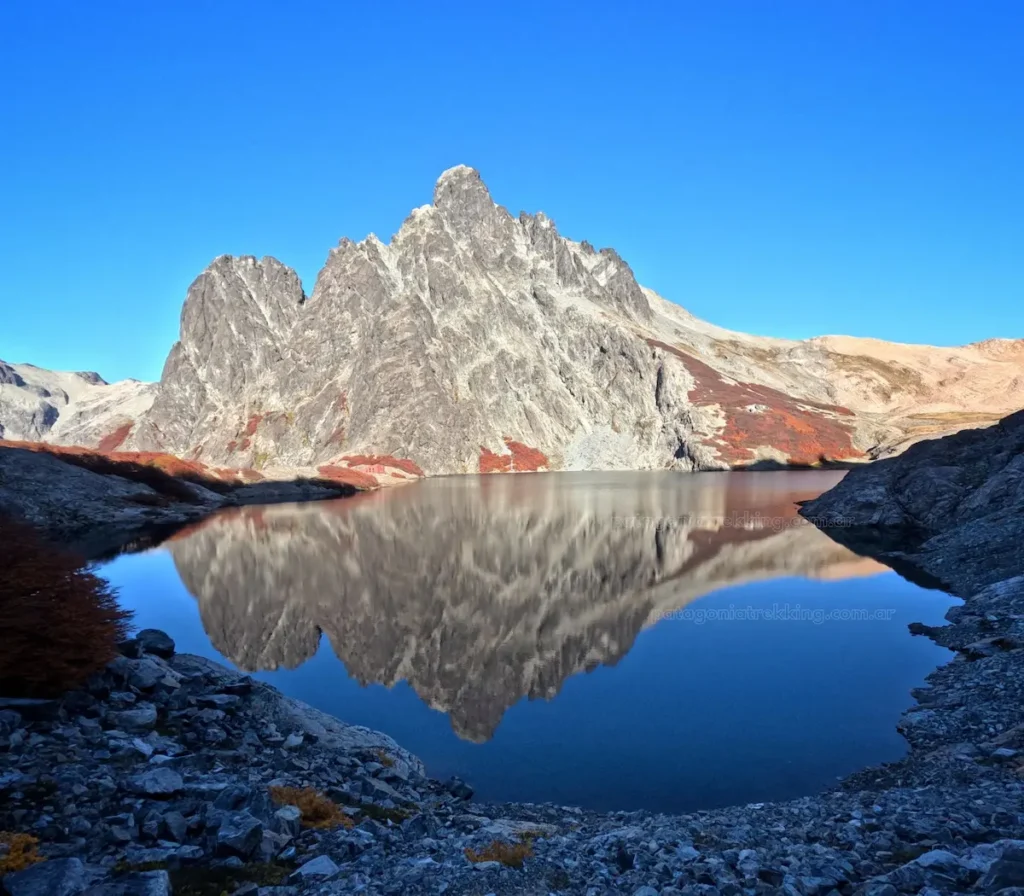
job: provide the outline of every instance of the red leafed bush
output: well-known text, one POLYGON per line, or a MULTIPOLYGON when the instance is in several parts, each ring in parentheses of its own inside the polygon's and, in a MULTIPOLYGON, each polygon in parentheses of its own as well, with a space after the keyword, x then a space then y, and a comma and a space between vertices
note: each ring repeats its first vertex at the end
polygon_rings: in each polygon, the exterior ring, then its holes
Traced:
POLYGON ((126 638, 131 614, 119 607, 109 584, 91 572, 82 559, 47 544, 35 530, 22 523, 0 517, 0 694, 7 696, 53 697, 80 686, 89 675, 101 669, 116 656, 118 642, 126 638))
POLYGON ((479 473, 535 472, 541 469, 547 469, 550 464, 548 457, 539 450, 521 442, 516 441, 508 437, 504 437, 505 446, 509 449, 509 454, 497 454, 482 446, 478 463, 479 473))
POLYGON ((493 473, 506 473, 512 471, 512 456, 495 454, 485 447, 481 445, 478 466, 478 470, 480 474, 493 473))
POLYGON ((326 479, 336 482, 350 485, 358 489, 375 489, 380 485, 375 477, 367 473, 346 467, 331 465, 318 466, 318 473, 326 479))
POLYGON ((550 460, 540 450, 506 437, 504 441, 510 452, 512 457, 511 467, 514 472, 535 472, 542 468, 547 468, 550 460))
POLYGON ((378 466, 393 467, 411 475, 421 477, 425 475, 420 467, 411 460, 404 458, 398 458, 388 455, 348 455, 340 458, 351 466, 378 466))
POLYGON ((133 424, 128 422, 107 435, 99 441, 97 448, 99 452, 109 452, 116 451, 125 441, 133 428, 133 424))
POLYGON ((648 344, 670 354, 683 364, 694 381, 687 398, 697 406, 719 406, 725 417, 724 425, 716 438, 708 440, 708 444, 716 449, 720 458, 732 465, 744 465, 756 459, 755 449, 761 446, 770 446, 784 453, 791 464, 814 464, 821 460, 840 460, 863 457, 864 453, 854 446, 852 439, 851 410, 840 406, 794 398, 768 386, 753 383, 730 381, 709 365, 677 347, 652 339, 647 339, 648 344))

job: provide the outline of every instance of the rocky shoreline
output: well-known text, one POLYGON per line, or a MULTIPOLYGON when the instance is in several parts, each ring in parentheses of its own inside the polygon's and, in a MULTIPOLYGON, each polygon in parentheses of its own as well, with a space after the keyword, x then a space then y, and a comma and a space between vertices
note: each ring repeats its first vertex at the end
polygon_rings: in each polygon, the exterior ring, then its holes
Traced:
MULTIPOLYGON (((36 836, 43 861, 2 878, 8 896, 161 896, 342 894, 631 893, 635 896, 777 894, 796 896, 946 892, 998 893, 1024 884, 1024 782, 1016 773, 1024 732, 1007 711, 991 716, 990 732, 964 743, 955 708, 940 702, 910 712, 904 720, 913 752, 902 764, 863 775, 858 787, 776 804, 760 804, 674 816, 640 812, 597 813, 551 805, 475 804, 465 783, 431 781, 418 760, 385 735, 339 722, 258 682, 199 657, 175 654, 168 636, 148 630, 122 646, 122 654, 84 689, 56 701, 7 701, 0 713, 0 830, 36 836)), ((1014 656, 1006 651, 972 661, 962 658, 935 673, 940 694, 952 666, 977 667, 1014 656)), ((1001 613, 990 594, 984 605, 985 616, 1001 613)), ((1020 707, 1016 690, 997 692, 1020 707)))
POLYGON ((948 627, 911 626, 957 653, 953 660, 931 674, 899 725, 911 748, 904 760, 854 774, 834 791, 805 798, 672 816, 643 812, 600 813, 553 805, 477 804, 465 782, 431 780, 418 760, 385 735, 341 723, 258 682, 202 658, 175 654, 168 636, 149 630, 122 645, 121 655, 86 687, 57 701, 5 702, 0 711, 0 832, 0 885, 9 896, 221 896, 306 896, 310 894, 632 894, 636 896, 840 896, 955 893, 1019 895, 1024 892, 1024 587, 1018 537, 1024 505, 1024 414, 990 429, 914 447, 901 457, 859 470, 801 510, 839 540, 860 543, 870 533, 872 553, 945 584, 965 602, 947 613, 948 627), (978 557, 980 531, 988 552, 978 557))

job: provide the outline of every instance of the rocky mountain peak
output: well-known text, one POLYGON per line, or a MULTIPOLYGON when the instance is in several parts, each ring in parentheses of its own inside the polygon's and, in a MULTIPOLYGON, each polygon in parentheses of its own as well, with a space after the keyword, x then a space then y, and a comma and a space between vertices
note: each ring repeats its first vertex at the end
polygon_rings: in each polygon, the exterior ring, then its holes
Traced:
POLYGON ((465 197, 471 196, 484 198, 491 203, 490 193, 483 181, 479 171, 468 166, 460 164, 445 170, 436 181, 433 197, 433 205, 440 209, 445 208, 465 197))
POLYGON ((443 172, 435 186, 433 204, 447 226, 458 238, 468 240, 486 253, 492 253, 501 245, 511 240, 513 219, 507 210, 494 202, 478 171, 465 165, 459 165, 443 172))
MULTIPOLYGON (((765 463, 805 464, 882 454, 929 435, 986 422, 979 410, 1000 416, 1017 407, 1024 371, 1018 343, 995 342, 961 349, 939 349, 842 338, 797 342, 754 337, 707 324, 639 284, 627 261, 614 250, 568 239, 544 213, 512 215, 493 200, 478 171, 461 164, 444 172, 435 185, 433 204, 414 209, 391 241, 342 239, 330 252, 308 302, 296 272, 274 258, 220 256, 190 285, 182 315, 180 341, 171 349, 152 407, 126 419, 116 413, 114 396, 143 396, 138 388, 99 387, 110 428, 85 444, 118 442, 125 449, 165 451, 219 466, 291 473, 375 457, 410 460, 429 474, 591 469, 705 469, 765 463)), ((42 392, 76 394, 88 385, 78 378, 52 381, 15 364, 0 370, 0 425, 24 433, 50 433, 61 409, 42 392), (31 390, 15 379, 39 381, 31 390)))

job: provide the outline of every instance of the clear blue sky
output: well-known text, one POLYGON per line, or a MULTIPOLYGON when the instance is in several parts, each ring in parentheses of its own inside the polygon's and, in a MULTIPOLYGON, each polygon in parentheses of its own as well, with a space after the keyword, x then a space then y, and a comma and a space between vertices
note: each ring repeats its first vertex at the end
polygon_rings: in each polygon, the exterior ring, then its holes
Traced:
POLYGON ((534 3, 140 2, 11 0, 0 6, 0 358, 60 368, 99 370, 107 378, 155 378, 176 335, 181 303, 190 281, 219 253, 274 255, 298 270, 308 291, 329 249, 341 236, 392 235, 411 208, 429 201, 437 174, 458 162, 479 168, 497 200, 514 211, 544 209, 567 236, 618 249, 644 283, 701 316, 735 329, 791 337, 840 332, 946 345, 1024 332, 1024 2, 928 0, 683 0, 635 4, 534 3))

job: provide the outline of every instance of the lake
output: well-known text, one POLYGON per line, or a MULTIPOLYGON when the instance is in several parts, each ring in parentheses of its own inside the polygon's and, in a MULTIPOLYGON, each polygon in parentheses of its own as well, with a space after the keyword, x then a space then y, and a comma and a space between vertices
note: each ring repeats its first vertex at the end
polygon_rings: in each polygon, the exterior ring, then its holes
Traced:
POLYGON ((855 555, 798 517, 795 502, 817 496, 843 473, 813 472, 577 473, 441 478, 330 502, 238 508, 220 513, 143 554, 123 555, 102 568, 141 627, 163 628, 181 650, 219 659, 348 722, 383 730, 421 758, 436 778, 458 774, 475 787, 478 799, 551 802, 603 809, 682 811, 794 797, 820 791, 856 769, 901 757, 907 749, 894 727, 927 674, 951 654, 906 630, 913 620, 938 625, 955 599, 911 584, 874 561, 855 555))

